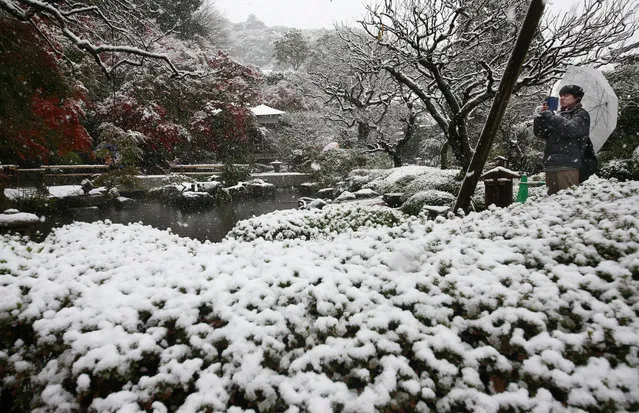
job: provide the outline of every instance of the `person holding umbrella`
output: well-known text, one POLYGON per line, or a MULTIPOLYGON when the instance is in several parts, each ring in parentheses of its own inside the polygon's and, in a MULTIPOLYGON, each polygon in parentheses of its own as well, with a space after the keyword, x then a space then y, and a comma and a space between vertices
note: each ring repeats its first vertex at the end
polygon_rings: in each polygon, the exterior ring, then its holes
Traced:
POLYGON ((580 86, 573 84, 562 86, 559 92, 559 100, 560 110, 556 113, 548 107, 547 100, 542 106, 539 115, 534 118, 534 135, 546 141, 543 163, 548 191, 548 195, 552 195, 561 190, 580 184, 580 173, 585 153, 590 151, 594 153, 589 135, 590 129, 590 116, 588 111, 583 108, 581 101, 584 96, 584 91, 580 86))

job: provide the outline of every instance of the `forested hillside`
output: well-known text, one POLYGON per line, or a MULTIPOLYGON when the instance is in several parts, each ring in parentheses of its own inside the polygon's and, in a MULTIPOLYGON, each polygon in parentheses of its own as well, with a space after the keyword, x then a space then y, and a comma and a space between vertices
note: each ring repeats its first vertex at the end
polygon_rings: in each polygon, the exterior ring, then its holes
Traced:
MULTIPOLYGON (((274 43, 294 28, 281 26, 269 27, 257 17, 251 14, 246 21, 238 23, 228 23, 228 52, 242 64, 251 65, 259 68, 263 70, 280 69, 286 69, 286 66, 279 65, 274 56, 274 43)), ((303 34, 311 43, 323 35, 329 33, 329 30, 302 30, 303 34)))

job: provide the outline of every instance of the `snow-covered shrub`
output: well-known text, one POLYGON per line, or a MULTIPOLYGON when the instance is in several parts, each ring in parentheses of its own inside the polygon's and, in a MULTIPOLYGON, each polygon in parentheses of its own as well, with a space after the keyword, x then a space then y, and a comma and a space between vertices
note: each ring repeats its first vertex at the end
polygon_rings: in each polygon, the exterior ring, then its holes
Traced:
POLYGON ((381 194, 403 192, 409 196, 415 193, 430 189, 457 193, 460 184, 455 181, 455 177, 459 174, 459 170, 443 170, 438 168, 423 166, 406 166, 404 167, 382 170, 374 170, 366 171, 366 175, 361 171, 354 171, 352 175, 359 176, 368 176, 368 182, 362 187, 372 189, 381 194))
MULTIPOLYGON (((417 214, 423 205, 427 204, 434 205, 443 205, 452 204, 457 196, 461 187, 461 182, 456 179, 459 174, 459 170, 444 170, 435 167, 421 166, 406 166, 401 168, 369 170, 360 169, 352 171, 346 181, 348 191, 356 191, 361 188, 373 190, 379 194, 394 193, 404 193, 402 198, 404 202, 412 198, 412 201, 407 204, 404 212, 411 214, 417 214), (438 197, 428 196, 433 201, 423 202, 418 201, 424 197, 424 192, 431 194, 439 193, 438 197)), ((479 181, 471 200, 471 206, 474 211, 485 210, 485 190, 484 183, 479 181)))
POLYGON ((351 171, 345 182, 346 188, 352 191, 357 191, 363 188, 363 186, 369 182, 372 178, 368 175, 369 170, 360 169, 351 171))
POLYGON ((605 178, 613 178, 621 180, 639 180, 639 162, 637 162, 631 158, 626 159, 612 159, 601 163, 597 174, 605 178))
POLYGON ((418 215, 425 205, 436 206, 452 206, 457 198, 448 192, 433 190, 427 190, 418 192, 411 196, 402 204, 401 208, 402 212, 412 215, 418 215))
POLYGON ((163 176, 162 180, 163 185, 180 184, 187 183, 193 183, 197 181, 193 178, 183 174, 177 173, 168 173, 170 174, 163 176))
POLYGON ((301 211, 289 210, 277 211, 246 220, 239 221, 227 235, 225 239, 232 239, 250 241, 261 238, 268 241, 277 240, 291 240, 330 239, 340 234, 369 228, 397 226, 404 221, 403 215, 399 212, 387 207, 358 205, 327 205, 321 209, 312 209, 301 211))
POLYGON ((339 202, 350 201, 357 199, 357 197, 354 193, 347 191, 343 191, 339 196, 335 198, 335 202, 339 202))
MULTIPOLYGON (((549 197, 454 218, 431 221, 409 218, 394 227, 376 227, 317 240, 202 243, 138 224, 76 223, 56 230, 42 243, 6 236, 0 237, 0 401, 3 411, 62 412, 66 411, 359 412, 399 411, 464 412, 614 412, 639 410, 639 181, 615 182, 593 177, 583 185, 549 197)), ((329 226, 332 221, 318 214, 317 219, 329 226)))
POLYGON ((384 168, 388 168, 392 165, 386 155, 379 153, 368 154, 359 152, 355 150, 335 149, 337 150, 328 150, 319 154, 313 161, 312 168, 313 180, 320 182, 325 186, 332 186, 337 182, 347 177, 352 170, 360 168, 368 168, 373 169, 384 168))
POLYGON ((7 200, 12 201, 10 205, 22 211, 36 213, 47 213, 55 210, 59 208, 60 204, 59 200, 51 196, 46 192, 46 187, 39 190, 32 188, 19 188, 12 190, 7 200))

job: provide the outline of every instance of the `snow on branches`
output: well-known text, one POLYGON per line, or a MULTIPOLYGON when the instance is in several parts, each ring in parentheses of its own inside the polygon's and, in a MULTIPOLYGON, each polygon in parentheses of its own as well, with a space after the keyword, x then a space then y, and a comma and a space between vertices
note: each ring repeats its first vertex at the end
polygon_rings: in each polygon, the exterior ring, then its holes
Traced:
POLYGON ((120 1, 104 0, 100 2, 84 2, 58 1, 54 2, 34 0, 0 0, 0 8, 16 19, 32 24, 46 41, 53 47, 62 39, 91 56, 108 78, 119 67, 125 65, 141 65, 149 59, 162 62, 175 77, 182 77, 196 73, 179 69, 165 54, 155 49, 154 43, 173 30, 161 31, 152 16, 157 12, 152 4, 146 4, 142 1, 134 1, 126 0, 120 1))

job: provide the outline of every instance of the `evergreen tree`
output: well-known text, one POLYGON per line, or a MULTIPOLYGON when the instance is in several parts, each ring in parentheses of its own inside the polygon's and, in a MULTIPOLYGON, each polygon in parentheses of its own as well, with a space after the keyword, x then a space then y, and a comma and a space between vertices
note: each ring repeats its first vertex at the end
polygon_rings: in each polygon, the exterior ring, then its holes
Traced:
POLYGON ((296 70, 303 64, 310 55, 310 50, 308 41, 299 29, 294 29, 285 33, 282 39, 277 40, 274 45, 275 51, 275 57, 280 63, 289 64, 296 70))

